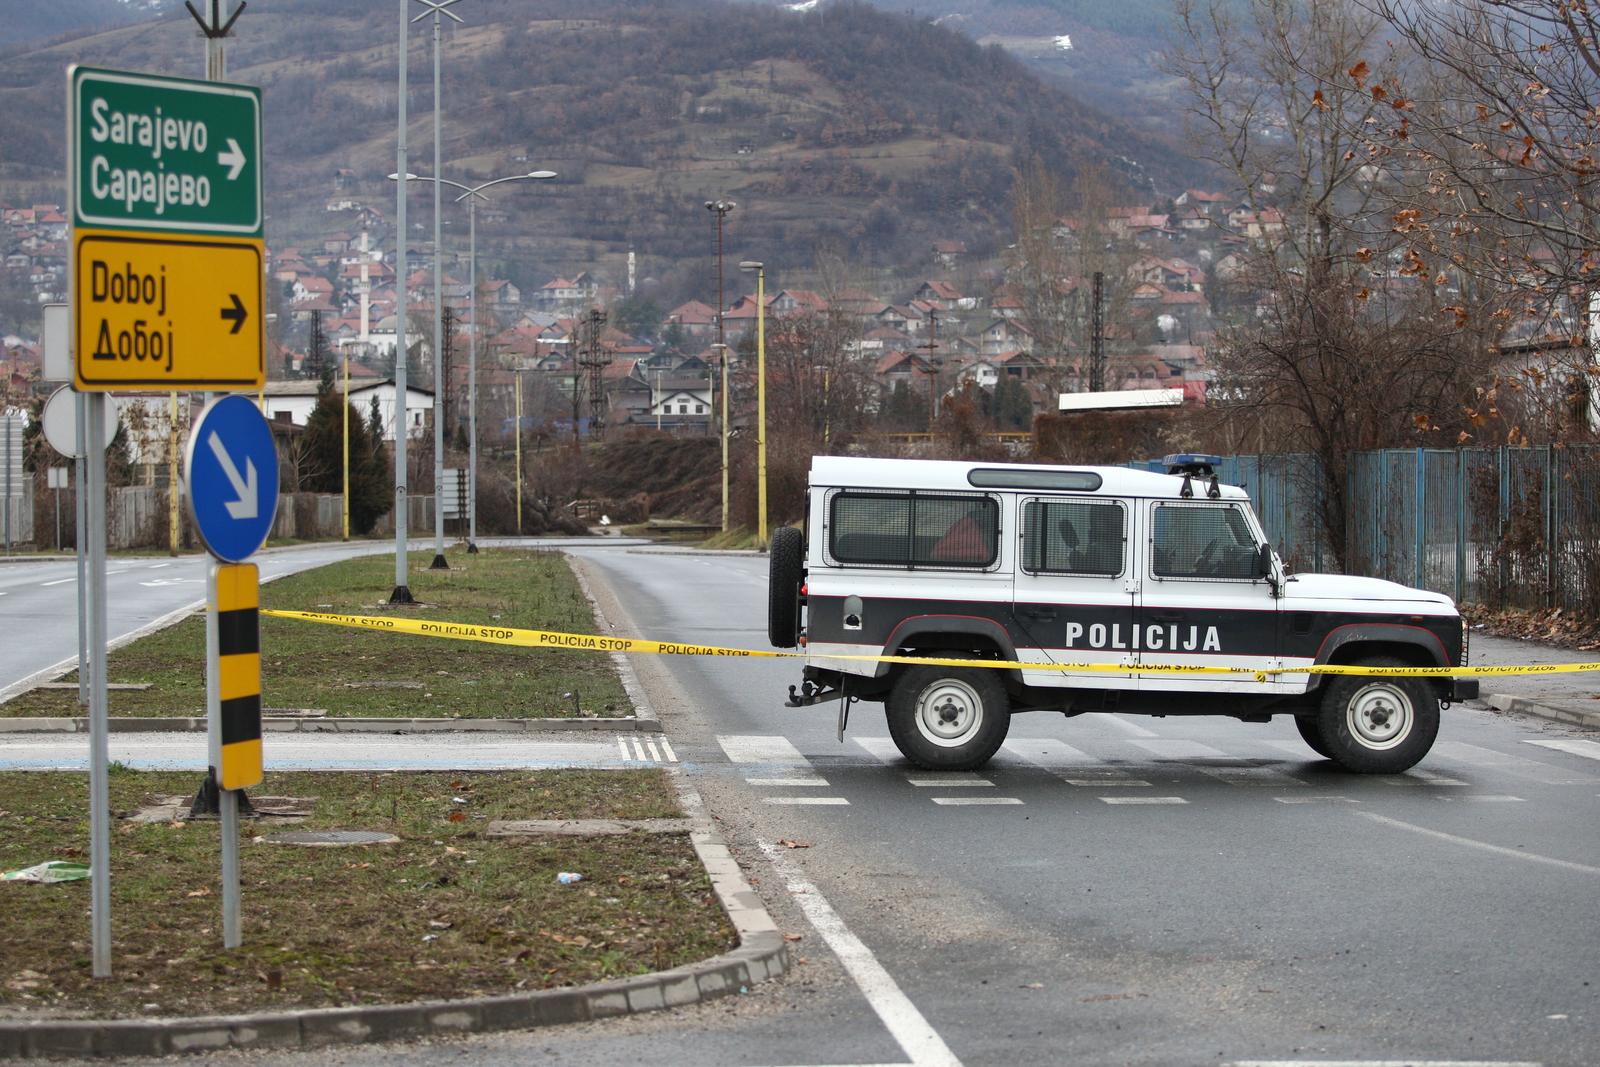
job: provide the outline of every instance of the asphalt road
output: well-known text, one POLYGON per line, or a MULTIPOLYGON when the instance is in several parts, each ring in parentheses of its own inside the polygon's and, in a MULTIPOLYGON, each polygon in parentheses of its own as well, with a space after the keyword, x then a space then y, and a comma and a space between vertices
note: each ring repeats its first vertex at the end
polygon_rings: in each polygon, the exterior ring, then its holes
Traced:
MULTIPOLYGON (((1590 1065, 1600 1061, 1600 929, 1592 906, 1600 883, 1600 743, 1581 731, 1465 708, 1451 708, 1435 751, 1414 771, 1392 779, 1345 776, 1306 750, 1289 722, 1250 725, 1203 719, 1018 715, 1003 753, 979 775, 918 774, 893 753, 878 705, 857 706, 843 745, 834 738, 836 705, 793 711, 781 703, 799 668, 783 661, 638 657, 634 661, 672 745, 648 758, 679 763, 700 791, 782 928, 797 935, 792 976, 701 1007, 576 1027, 411 1046, 240 1058, 263 1064, 676 1064, 713 1066, 851 1064, 1498 1064, 1590 1065)), ((577 548, 619 633, 764 648, 765 560, 596 546, 577 548)))

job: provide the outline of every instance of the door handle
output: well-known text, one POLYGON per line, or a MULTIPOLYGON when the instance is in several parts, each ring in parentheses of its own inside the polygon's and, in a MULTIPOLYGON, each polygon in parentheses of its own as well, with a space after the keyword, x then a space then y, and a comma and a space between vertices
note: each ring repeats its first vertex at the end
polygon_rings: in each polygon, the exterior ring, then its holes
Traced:
POLYGON ((1040 621, 1047 621, 1054 620, 1057 616, 1057 610, 1050 608, 1026 608, 1021 610, 1021 614, 1028 618, 1040 621))
POLYGON ((1155 621, 1162 622, 1181 622, 1185 620, 1186 616, 1184 612, 1178 611, 1154 611, 1151 616, 1155 621))

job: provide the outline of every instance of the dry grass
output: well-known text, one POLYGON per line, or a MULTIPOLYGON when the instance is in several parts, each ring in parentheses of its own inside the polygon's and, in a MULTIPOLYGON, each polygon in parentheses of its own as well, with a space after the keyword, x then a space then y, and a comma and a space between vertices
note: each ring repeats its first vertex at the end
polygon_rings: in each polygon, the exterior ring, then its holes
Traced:
MULTIPOLYGON (((685 834, 539 840, 486 839, 482 833, 490 818, 661 817, 679 813, 665 774, 605 771, 270 774, 256 794, 316 797, 313 814, 305 820, 244 822, 241 835, 244 945, 232 953, 221 949, 218 824, 116 822, 112 848, 113 978, 98 981, 89 977, 89 882, 47 885, 0 883, 6 934, 0 941, 0 1016, 35 1018, 205 1014, 477 996, 588 983, 681 965, 726 951, 737 940, 685 834), (381 830, 400 836, 400 844, 344 848, 309 848, 258 843, 263 833, 312 828, 381 830), (583 872, 587 880, 571 887, 556 883, 560 870, 583 872)), ((0 870, 84 855, 87 849, 86 777, 76 772, 0 772, 0 870)), ((112 810, 123 816, 155 796, 191 792, 197 775, 116 770, 111 776, 112 810)))

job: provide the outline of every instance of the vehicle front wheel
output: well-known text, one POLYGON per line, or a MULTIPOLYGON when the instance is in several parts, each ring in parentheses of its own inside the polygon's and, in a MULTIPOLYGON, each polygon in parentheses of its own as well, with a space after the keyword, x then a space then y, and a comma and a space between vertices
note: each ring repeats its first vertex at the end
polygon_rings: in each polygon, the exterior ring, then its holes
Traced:
POLYGON ((1298 731, 1304 742, 1317 754, 1325 758, 1330 758, 1330 753, 1320 734, 1319 716, 1309 715, 1298 715, 1293 717, 1298 731))
POLYGON ((915 765, 926 770, 966 771, 977 769, 988 761, 1004 741, 1009 728, 1010 711, 1008 697, 994 669, 917 666, 905 670, 896 681, 886 702, 889 731, 900 752, 915 765))
MULTIPOLYGON (((1434 689, 1420 677, 1338 675, 1328 684, 1316 722, 1317 732, 1329 758, 1356 773, 1393 774, 1408 770, 1425 756, 1436 738, 1440 721, 1440 702, 1434 689)), ((1356 666, 1405 666, 1398 659, 1379 657, 1362 661, 1356 666)))

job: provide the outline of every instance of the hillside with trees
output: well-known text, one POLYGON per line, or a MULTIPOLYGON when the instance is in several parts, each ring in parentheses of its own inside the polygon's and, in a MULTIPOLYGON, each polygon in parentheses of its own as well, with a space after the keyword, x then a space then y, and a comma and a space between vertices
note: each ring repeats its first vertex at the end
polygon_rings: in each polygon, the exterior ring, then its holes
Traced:
MULTIPOLYGON (((445 174, 466 181, 542 167, 560 172, 557 182, 505 196, 505 213, 479 232, 489 262, 522 285, 596 263, 615 279, 630 248, 638 253, 641 273, 683 290, 688 271, 703 274, 708 239, 703 200, 728 196, 741 204, 730 225, 738 250, 776 264, 809 262, 818 246, 850 245, 869 267, 924 257, 932 239, 962 240, 977 252, 994 249, 1008 228, 1006 201, 1014 166, 1035 156, 1066 176, 1092 160, 1134 191, 1173 186, 1192 173, 1192 165, 1075 98, 1045 85, 1007 52, 928 21, 853 3, 831 4, 819 15, 751 5, 662 0, 650 4, 482 1, 461 7, 466 24, 444 32, 445 174)), ((283 0, 246 11, 228 51, 229 77, 264 88, 270 243, 280 246, 319 238, 331 221, 324 207, 338 182, 354 202, 392 208, 396 28, 386 9, 283 0)), ((13 50, 0 96, 0 200, 17 203, 61 200, 63 69, 71 61, 199 75, 204 52, 181 8, 175 16, 48 46, 13 50)), ((431 56, 426 22, 411 31, 412 166, 431 171, 431 56)))

